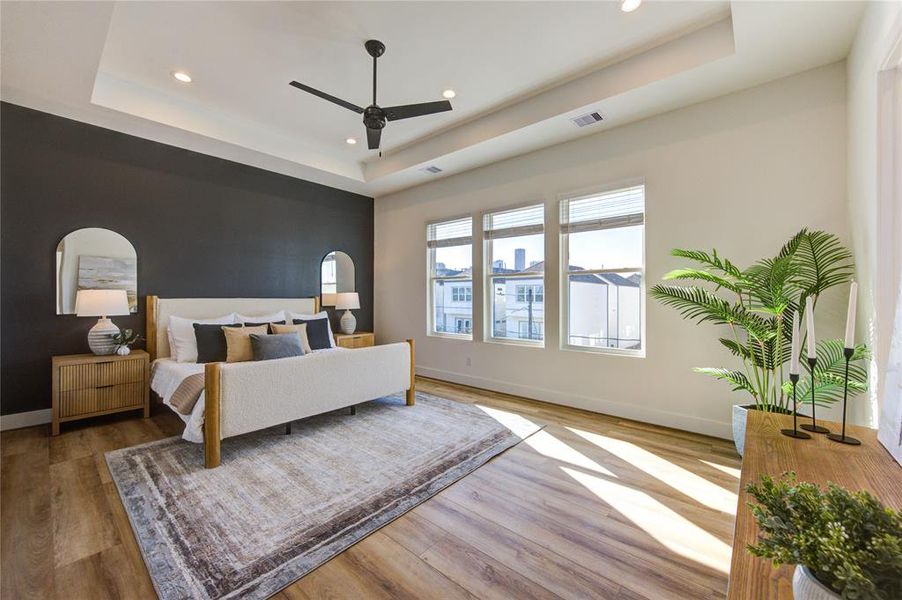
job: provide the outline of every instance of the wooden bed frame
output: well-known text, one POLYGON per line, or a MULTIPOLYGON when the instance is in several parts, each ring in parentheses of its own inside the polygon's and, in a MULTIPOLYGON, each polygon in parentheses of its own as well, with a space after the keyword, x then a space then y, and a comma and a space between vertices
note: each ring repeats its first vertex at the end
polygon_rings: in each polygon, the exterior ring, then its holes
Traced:
MULTIPOLYGON (((205 364, 205 387, 204 391, 205 409, 203 430, 204 440, 204 462, 206 468, 215 468, 221 464, 221 401, 222 397, 221 380, 224 363, 218 362, 205 364)), ((157 336, 159 312, 158 308, 159 296, 147 295, 146 334, 147 348, 151 361, 158 359, 158 349, 157 336)), ((413 339, 406 339, 410 352, 409 387, 406 391, 406 404, 412 407, 415 403, 415 343, 413 339)), ((313 298, 315 312, 320 312, 319 298, 313 298)), ((349 350, 354 353, 359 350, 349 350)))

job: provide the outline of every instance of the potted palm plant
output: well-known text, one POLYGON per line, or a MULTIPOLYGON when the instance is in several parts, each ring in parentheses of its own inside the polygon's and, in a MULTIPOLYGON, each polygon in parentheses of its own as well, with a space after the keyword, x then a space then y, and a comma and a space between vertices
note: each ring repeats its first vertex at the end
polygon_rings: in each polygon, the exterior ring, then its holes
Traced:
MULTIPOLYGON (((688 285, 657 284, 650 289, 651 295, 664 304, 676 308, 685 319, 725 326, 727 335, 719 338, 719 343, 737 358, 740 368, 700 367, 694 370, 727 382, 733 389, 751 396, 751 403, 737 404, 733 406, 733 438, 739 455, 743 454, 747 411, 751 409, 772 412, 791 412, 791 386, 786 365, 790 358, 793 316, 798 310, 801 323, 807 298, 812 296, 814 307, 824 290, 849 283, 854 271, 853 255, 832 233, 803 229, 789 240, 774 257, 762 259, 743 270, 714 251, 709 253, 697 250, 675 249, 671 255, 692 261, 695 265, 674 270, 665 275, 664 280, 692 283, 688 285)), ((842 398, 844 379, 843 339, 826 339, 817 343, 817 362, 813 378, 808 374, 803 375, 797 385, 797 397, 800 402, 811 403, 811 387, 814 386, 814 402, 819 406, 828 406, 842 398)), ((852 357, 849 372, 849 390, 853 393, 867 390, 864 362, 868 355, 867 347, 858 345, 852 357)))
POLYGON ((850 492, 834 484, 829 484, 825 492, 814 483, 797 481, 794 473, 785 473, 780 481, 764 475, 759 482, 747 485, 746 490, 759 504, 748 503, 759 527, 758 543, 747 547, 753 555, 771 560, 774 565, 794 564, 793 592, 795 600, 831 600, 836 598, 863 600, 888 600, 902 598, 902 514, 884 506, 866 491, 850 492))

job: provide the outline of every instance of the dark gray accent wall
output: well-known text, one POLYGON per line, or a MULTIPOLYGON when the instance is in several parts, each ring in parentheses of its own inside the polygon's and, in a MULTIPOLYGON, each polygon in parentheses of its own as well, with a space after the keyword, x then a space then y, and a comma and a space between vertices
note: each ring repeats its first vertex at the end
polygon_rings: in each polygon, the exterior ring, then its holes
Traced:
POLYGON ((354 259, 362 309, 357 312, 359 330, 372 329, 373 261, 373 199, 367 197, 4 103, 0 105, 0 382, 0 411, 3 415, 51 407, 51 355, 89 352, 85 338, 95 319, 55 315, 54 269, 56 244, 70 231, 86 227, 105 227, 126 236, 137 249, 139 314, 113 319, 119 326, 144 331, 146 294, 168 297, 305 297, 319 294, 321 258, 331 250, 344 250, 354 259))

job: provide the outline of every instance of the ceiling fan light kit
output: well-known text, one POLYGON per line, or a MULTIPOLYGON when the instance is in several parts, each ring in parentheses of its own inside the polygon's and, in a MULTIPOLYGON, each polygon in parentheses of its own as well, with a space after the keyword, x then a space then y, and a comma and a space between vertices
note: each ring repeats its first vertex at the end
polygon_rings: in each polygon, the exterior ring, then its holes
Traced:
POLYGON ((366 108, 362 108, 356 105, 296 81, 289 82, 292 86, 355 112, 363 115, 363 122, 366 128, 368 148, 372 150, 379 149, 381 141, 381 133, 387 122, 453 110, 451 103, 447 100, 381 108, 377 103, 377 60, 385 53, 385 45, 377 40, 369 40, 365 42, 366 51, 373 59, 373 97, 372 104, 366 108))

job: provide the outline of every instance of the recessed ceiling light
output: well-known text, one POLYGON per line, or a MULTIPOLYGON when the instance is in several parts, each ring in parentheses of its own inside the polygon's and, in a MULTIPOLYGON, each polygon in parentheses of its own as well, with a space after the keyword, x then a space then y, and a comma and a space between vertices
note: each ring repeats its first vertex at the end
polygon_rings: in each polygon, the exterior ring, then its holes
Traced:
POLYGON ((637 9, 642 4, 642 0, 622 0, 621 5, 621 10, 624 12, 631 12, 637 9))
POLYGON ((350 145, 355 145, 357 142, 356 138, 350 137, 346 139, 346 143, 350 145))
POLYGON ((453 90, 451 89, 447 89, 442 92, 442 96, 447 99, 451 99, 455 98, 456 94, 457 93, 453 90))
POLYGON ((192 82, 191 76, 186 73, 182 71, 176 71, 172 73, 173 77, 179 81, 184 83, 188 83, 192 82))

